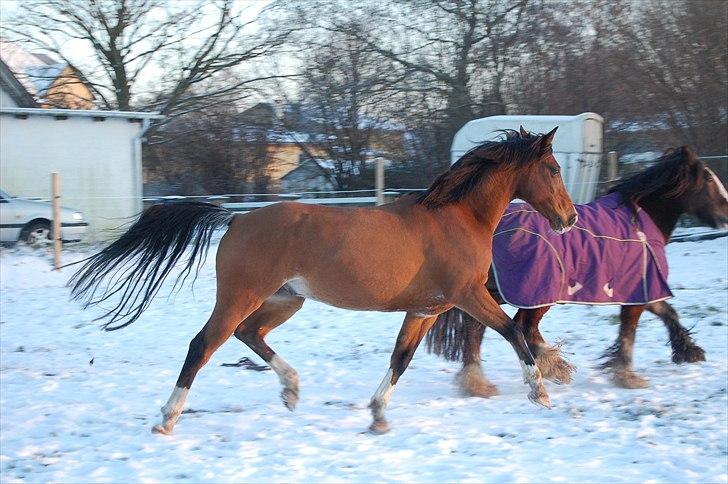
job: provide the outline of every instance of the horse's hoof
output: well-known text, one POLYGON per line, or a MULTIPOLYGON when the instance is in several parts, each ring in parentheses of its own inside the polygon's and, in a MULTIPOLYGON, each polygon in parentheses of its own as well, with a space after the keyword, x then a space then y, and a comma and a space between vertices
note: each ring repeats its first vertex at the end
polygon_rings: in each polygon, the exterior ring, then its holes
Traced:
POLYGON ((284 388, 281 393, 281 398, 284 404, 288 410, 293 411, 295 410, 297 404, 299 399, 297 391, 289 388, 284 388))
POLYGON ((618 370, 613 373, 612 380, 616 386, 627 389, 638 389, 647 388, 649 384, 648 380, 638 375, 632 370, 623 370, 618 370))
POLYGON ((378 421, 374 421, 369 428, 370 433, 377 435, 381 435, 387 433, 390 429, 389 425, 388 425, 387 421, 382 420, 378 421))
POLYGON ((694 363, 699 362, 706 361, 705 354, 704 350, 700 347, 696 345, 686 347, 683 351, 677 352, 673 352, 672 361, 677 364, 686 363, 694 363))
POLYGON ((498 388, 494 385, 487 381, 470 384, 469 386, 462 386, 461 389, 463 395, 470 397, 490 398, 499 394, 498 388))
POLYGON ((551 409, 550 399, 547 393, 544 388, 539 389, 534 389, 530 392, 528 396, 529 400, 535 404, 540 405, 548 409, 551 409))
POLYGON ((152 427, 152 433, 160 434, 165 435, 170 435, 172 432, 172 428, 168 428, 166 425, 162 424, 157 424, 152 427))
POLYGON ((487 398, 495 396, 499 394, 497 387, 487 380, 483 374, 480 365, 466 365, 456 374, 456 382, 463 395, 469 397, 476 397, 487 398))

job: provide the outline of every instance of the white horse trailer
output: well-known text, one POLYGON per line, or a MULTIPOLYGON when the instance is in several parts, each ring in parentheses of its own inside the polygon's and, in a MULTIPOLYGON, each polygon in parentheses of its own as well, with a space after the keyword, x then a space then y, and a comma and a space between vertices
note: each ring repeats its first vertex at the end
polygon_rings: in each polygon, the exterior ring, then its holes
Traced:
POLYGON ((507 129, 518 130, 520 126, 532 133, 547 133, 555 127, 559 127, 553 142, 554 155, 561 166, 563 178, 567 189, 574 202, 580 204, 591 202, 595 198, 601 165, 603 134, 603 118, 595 113, 587 112, 575 116, 555 115, 504 115, 481 118, 466 123, 455 135, 451 149, 451 163, 455 162, 466 152, 484 141, 497 139, 502 134, 501 130, 507 129))

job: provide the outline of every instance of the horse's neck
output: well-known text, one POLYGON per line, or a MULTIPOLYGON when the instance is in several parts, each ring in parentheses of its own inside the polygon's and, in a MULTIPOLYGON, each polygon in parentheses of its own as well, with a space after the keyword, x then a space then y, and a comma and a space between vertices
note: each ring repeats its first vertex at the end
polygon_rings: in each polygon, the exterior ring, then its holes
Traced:
POLYGON ((494 170, 489 173, 485 174, 477 187, 473 190, 457 204, 459 208, 472 215, 474 220, 481 230, 491 237, 508 205, 514 197, 515 180, 513 178, 513 172, 506 172, 502 170, 494 170))
POLYGON ((659 194, 654 194, 641 199, 638 204, 647 214, 662 232, 666 243, 668 241, 677 224, 679 218, 683 211, 679 200, 667 199, 659 194))

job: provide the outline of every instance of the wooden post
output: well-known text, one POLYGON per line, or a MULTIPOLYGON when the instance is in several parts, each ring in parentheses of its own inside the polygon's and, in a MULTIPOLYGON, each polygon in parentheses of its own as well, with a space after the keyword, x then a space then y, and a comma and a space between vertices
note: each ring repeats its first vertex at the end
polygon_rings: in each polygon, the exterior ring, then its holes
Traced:
POLYGON ((609 151, 607 154, 607 176, 609 183, 617 179, 618 171, 618 153, 615 151, 609 151))
POLYGON ((62 247, 61 234, 61 211, 60 200, 61 196, 60 185, 60 174, 57 172, 52 172, 52 215, 53 217, 51 230, 53 238, 54 262, 54 269, 59 270, 61 266, 61 251, 62 247))
POLYGON ((376 159, 375 185, 376 193, 376 205, 381 205, 385 203, 384 194, 384 160, 381 156, 376 159))

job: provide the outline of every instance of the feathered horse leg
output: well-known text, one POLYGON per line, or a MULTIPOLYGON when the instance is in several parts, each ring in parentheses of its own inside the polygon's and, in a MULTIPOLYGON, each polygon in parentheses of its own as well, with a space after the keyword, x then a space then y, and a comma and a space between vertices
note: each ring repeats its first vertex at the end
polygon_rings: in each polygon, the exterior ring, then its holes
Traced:
POLYGON ((462 394, 466 396, 475 396, 483 398, 488 398, 499 394, 497 387, 488 380, 484 373, 481 362, 481 347, 485 332, 486 327, 480 324, 467 314, 460 311, 458 311, 462 319, 462 329, 463 335, 462 356, 463 366, 456 376, 456 382, 462 394))
POLYGON ((645 307, 642 305, 634 305, 630 306, 622 306, 620 314, 621 323, 619 333, 617 340, 605 353, 602 358, 608 358, 600 367, 611 372, 614 384, 620 387, 632 389, 645 388, 649 385, 647 380, 634 372, 632 361, 633 347, 639 318, 645 307))
POLYGON ((545 340, 539 330, 539 323, 543 317, 550 308, 549 306, 531 309, 519 309, 513 319, 521 325, 529 347, 534 354, 538 368, 542 373, 543 377, 557 384, 569 384, 572 380, 572 373, 575 371, 576 367, 564 359, 560 351, 561 344, 553 346, 549 345, 545 340))
POLYGON ((672 361, 677 364, 684 363, 691 363, 705 361, 705 353, 703 349, 695 343, 691 336, 691 331, 680 324, 679 317, 676 311, 670 304, 664 301, 647 304, 646 309, 660 318, 668 329, 671 347, 672 347, 672 361))
POLYGON ((456 384, 463 396, 472 396, 486 398, 498 395, 498 388, 486 378, 481 363, 481 346, 486 328, 469 315, 458 308, 453 308, 439 315, 433 328, 428 332, 426 341, 427 351, 443 357, 449 361, 463 361, 463 366, 455 378, 456 384))

